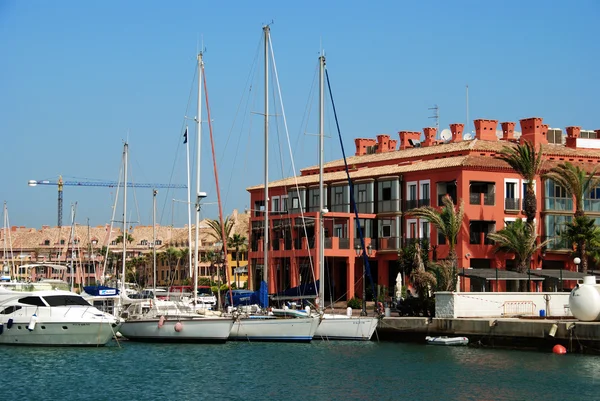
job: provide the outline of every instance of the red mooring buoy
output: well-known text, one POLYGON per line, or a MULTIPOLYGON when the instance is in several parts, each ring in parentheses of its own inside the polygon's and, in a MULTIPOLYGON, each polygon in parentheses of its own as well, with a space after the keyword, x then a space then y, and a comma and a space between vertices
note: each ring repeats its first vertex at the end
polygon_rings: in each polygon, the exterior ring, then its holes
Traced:
POLYGON ((563 346, 559 344, 558 344, 554 346, 552 350, 554 354, 566 354, 567 352, 566 348, 563 346))

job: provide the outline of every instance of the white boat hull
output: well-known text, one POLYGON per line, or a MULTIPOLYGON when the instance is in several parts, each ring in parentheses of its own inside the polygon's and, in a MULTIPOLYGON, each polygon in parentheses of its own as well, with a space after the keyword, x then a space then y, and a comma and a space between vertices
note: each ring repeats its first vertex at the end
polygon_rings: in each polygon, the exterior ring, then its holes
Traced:
POLYGON ((3 324, 3 331, 0 337, 0 344, 23 345, 54 346, 103 346, 110 341, 118 328, 117 324, 114 328, 109 322, 99 323, 79 323, 81 322, 45 323, 39 320, 33 330, 28 330, 29 321, 23 322, 13 321, 12 327, 8 330, 7 323, 3 324))
POLYGON ((377 326, 379 320, 375 317, 358 317, 356 316, 350 317, 343 315, 324 314, 315 334, 314 339, 325 340, 341 340, 366 341, 370 340, 377 326))
POLYGON ((233 319, 229 318, 199 318, 191 318, 169 319, 165 320, 161 328, 159 326, 160 318, 151 319, 128 320, 123 323, 120 329, 120 333, 129 340, 135 341, 158 342, 225 342, 228 338, 233 325, 233 319), (181 331, 176 331, 176 325, 180 323, 181 331))
POLYGON ((229 338, 230 340, 247 341, 300 342, 310 342, 313 338, 319 322, 319 317, 305 317, 284 319, 255 316, 239 318, 233 325, 229 338))

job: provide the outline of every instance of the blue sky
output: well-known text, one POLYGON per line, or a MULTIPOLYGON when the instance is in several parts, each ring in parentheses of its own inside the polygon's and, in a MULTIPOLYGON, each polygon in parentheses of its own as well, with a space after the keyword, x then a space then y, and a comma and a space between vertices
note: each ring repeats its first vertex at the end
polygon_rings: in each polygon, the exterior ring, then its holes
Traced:
MULTIPOLYGON (((596 26, 600 12, 600 3, 593 1, 404 2, 400 1, 207 2, 203 1, 58 2, 0 1, 0 152, 3 180, 0 200, 7 201, 11 225, 34 227, 57 224, 57 187, 51 186, 27 187, 27 180, 56 179, 61 173, 65 179, 118 181, 123 142, 127 138, 130 145, 130 169, 135 182, 186 183, 185 154, 181 138, 185 115, 194 116, 195 102, 187 102, 194 85, 195 57, 200 36, 203 40, 211 110, 225 213, 250 207, 246 187, 262 183, 263 147, 261 113, 262 66, 252 74, 264 23, 274 21, 271 33, 296 168, 317 164, 317 137, 305 133, 317 133, 315 80, 318 52, 323 44, 347 154, 354 154, 353 138, 388 133, 395 139, 399 130, 417 130, 433 125, 431 106, 439 105, 441 128, 465 120, 465 84, 469 85, 469 117, 512 121, 540 115, 552 128, 579 125, 586 129, 600 129, 598 71, 600 48, 596 26)), ((69 224, 70 203, 77 202, 76 223, 96 226, 110 221, 115 189, 98 187, 65 187, 63 224, 69 224)), ((159 190, 158 222, 182 226, 187 220, 185 205, 172 199, 186 199, 186 190, 159 190)), ((217 217, 216 199, 205 123, 202 162, 202 189, 208 193, 202 217, 217 217)), ((152 224, 151 190, 130 191, 128 211, 139 224, 152 224)), ((272 130, 270 179, 289 175, 289 154, 284 150, 283 170, 278 159, 278 137, 285 141, 283 131, 272 130)), ((326 161, 341 157, 331 117, 327 112, 326 161)))

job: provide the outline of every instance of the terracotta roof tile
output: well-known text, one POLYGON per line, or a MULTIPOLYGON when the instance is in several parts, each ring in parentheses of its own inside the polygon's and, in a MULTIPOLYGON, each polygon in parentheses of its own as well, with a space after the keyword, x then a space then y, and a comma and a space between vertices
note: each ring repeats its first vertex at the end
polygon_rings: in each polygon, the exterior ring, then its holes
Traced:
MULTIPOLYGON (((488 168, 508 168, 507 164, 493 155, 498 153, 506 147, 515 147, 516 143, 499 140, 493 141, 475 139, 471 140, 395 151, 383 153, 347 157, 348 166, 357 166, 357 170, 351 170, 350 174, 352 179, 356 179, 408 172, 460 166, 488 168), (419 158, 429 158, 445 154, 451 154, 455 155, 459 152, 467 152, 459 156, 453 156, 431 160, 419 160, 419 158), (385 166, 369 167, 369 163, 387 163, 385 166), (489 154, 480 155, 476 152, 485 152, 489 154)), ((600 149, 574 149, 559 145, 548 144, 543 146, 543 154, 549 158, 555 156, 563 158, 562 162, 571 160, 576 161, 591 158, 600 160, 600 149)), ((315 172, 319 166, 312 166, 300 170, 304 175, 277 180, 269 183, 269 187, 292 186, 297 184, 303 186, 317 184, 320 177, 315 172)), ((344 171, 325 172, 324 181, 329 183, 346 180, 346 175, 344 171)), ((344 166, 343 158, 323 164, 325 170, 344 166)), ((264 188, 263 184, 246 188, 250 191, 264 188)), ((553 165, 551 160, 546 160, 543 168, 553 165)))

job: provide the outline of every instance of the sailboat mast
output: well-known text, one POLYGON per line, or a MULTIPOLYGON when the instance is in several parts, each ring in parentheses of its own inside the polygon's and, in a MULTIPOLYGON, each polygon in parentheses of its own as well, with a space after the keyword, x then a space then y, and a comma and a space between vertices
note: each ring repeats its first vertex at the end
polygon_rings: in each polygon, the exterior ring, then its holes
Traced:
POLYGON ((263 245, 264 251, 263 281, 268 284, 268 260, 269 238, 269 209, 268 180, 268 118, 269 114, 268 109, 268 81, 269 59, 268 55, 270 27, 267 25, 263 27, 264 37, 264 64, 265 72, 264 91, 265 95, 264 102, 264 107, 265 111, 264 118, 264 178, 265 182, 264 191, 264 241, 263 245))
POLYGON ((124 177, 123 181, 124 185, 123 194, 123 227, 122 231, 123 245, 122 249, 123 249, 122 263, 121 288, 123 294, 125 294, 125 283, 126 261, 126 247, 128 235, 127 234, 127 221, 126 217, 127 203, 127 187, 128 165, 128 143, 125 141, 123 153, 124 169, 124 177))
POLYGON ((156 267, 156 196, 158 192, 156 189, 153 189, 153 240, 152 244, 153 244, 152 248, 153 258, 153 293, 155 293, 156 287, 156 278, 157 274, 156 267))
POLYGON ((325 297, 324 296, 325 267, 324 246, 324 224, 323 213, 325 212, 324 189, 323 177, 324 171, 324 79, 325 57, 323 53, 319 58, 319 242, 319 291, 319 309, 321 312, 324 308, 325 297))
POLYGON ((75 250, 75 223, 76 207, 76 203, 71 205, 71 226, 70 241, 69 241, 71 248, 71 280, 70 291, 73 292, 74 287, 75 273, 76 269, 75 260, 76 253, 75 250))
POLYGON ((195 119, 197 129, 196 170, 196 183, 195 226, 194 270, 194 304, 197 300, 199 266, 199 229, 200 207, 201 196, 200 189, 200 171, 201 149, 201 136, 202 132, 201 117, 202 77, 203 55, 201 51, 197 56, 198 78, 197 118, 195 119))
POLYGON ((191 200, 191 184, 190 161, 190 154, 188 136, 189 134, 188 127, 186 124, 185 134, 186 156, 187 189, 187 203, 188 225, 188 262, 189 278, 190 276, 193 280, 195 276, 193 272, 193 263, 192 258, 193 254, 192 243, 192 233, 191 200))

